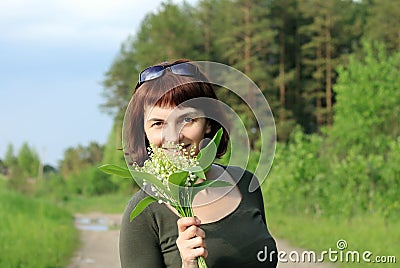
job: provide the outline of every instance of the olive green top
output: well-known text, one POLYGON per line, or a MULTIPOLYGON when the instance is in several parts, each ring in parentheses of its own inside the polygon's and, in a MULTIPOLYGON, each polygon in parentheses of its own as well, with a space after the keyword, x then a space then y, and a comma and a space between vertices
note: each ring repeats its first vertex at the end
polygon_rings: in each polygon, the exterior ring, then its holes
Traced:
MULTIPOLYGON (((259 186, 254 192, 249 192, 249 185, 253 177, 251 173, 235 167, 224 167, 236 181, 234 174, 240 174, 237 185, 242 195, 242 199, 238 207, 230 214, 218 221, 200 225, 206 234, 206 240, 208 255, 206 262, 209 268, 230 267, 244 268, 267 267, 276 267, 277 261, 277 251, 275 242, 268 230, 266 224, 262 194, 259 186), (268 257, 272 255, 272 260, 268 257)), ((178 216, 163 204, 155 203, 150 204, 146 209, 131 222, 129 220, 131 212, 138 202, 148 195, 141 189, 133 197, 128 204, 123 216, 120 233, 120 259, 122 268, 181 268, 182 264, 176 241, 178 235, 177 224, 178 216)))

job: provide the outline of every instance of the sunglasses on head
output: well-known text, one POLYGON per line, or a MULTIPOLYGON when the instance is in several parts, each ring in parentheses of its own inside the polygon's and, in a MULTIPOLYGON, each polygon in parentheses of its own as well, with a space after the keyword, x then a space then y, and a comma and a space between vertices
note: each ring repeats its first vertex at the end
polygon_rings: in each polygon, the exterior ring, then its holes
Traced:
POLYGON ((167 65, 157 65, 149 67, 145 69, 139 74, 139 78, 138 82, 136 86, 136 89, 142 85, 143 83, 160 77, 164 74, 166 69, 177 75, 184 76, 196 76, 199 72, 198 67, 188 62, 182 62, 178 63, 175 63, 167 65))

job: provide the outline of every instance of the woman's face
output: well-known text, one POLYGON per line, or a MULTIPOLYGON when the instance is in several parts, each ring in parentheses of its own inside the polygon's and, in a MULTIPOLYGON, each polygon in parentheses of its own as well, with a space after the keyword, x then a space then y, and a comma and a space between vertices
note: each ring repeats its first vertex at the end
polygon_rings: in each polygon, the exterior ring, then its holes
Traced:
POLYGON ((195 153, 197 154, 199 150, 199 143, 203 140, 206 133, 210 133, 211 127, 209 123, 204 116, 203 112, 197 109, 189 107, 182 107, 162 108, 158 106, 146 107, 144 117, 144 128, 148 141, 152 144, 157 147, 165 148, 167 150, 172 149, 170 143, 179 144, 183 144, 184 148, 189 151, 191 148, 195 148, 195 153))

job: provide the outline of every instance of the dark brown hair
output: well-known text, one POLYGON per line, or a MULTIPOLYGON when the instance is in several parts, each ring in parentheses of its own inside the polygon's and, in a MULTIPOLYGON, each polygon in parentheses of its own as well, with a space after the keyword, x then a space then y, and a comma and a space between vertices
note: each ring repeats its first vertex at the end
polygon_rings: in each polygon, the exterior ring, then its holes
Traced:
MULTIPOLYGON (((208 80, 203 73, 199 72, 195 77, 175 75, 167 69, 161 77, 145 82, 135 90, 127 109, 125 115, 123 130, 123 148, 128 164, 132 165, 134 161, 139 165, 143 165, 144 161, 148 158, 148 154, 147 150, 149 143, 146 137, 144 129, 144 112, 145 107, 149 107, 158 106, 164 108, 174 107, 180 105, 185 106, 184 102, 197 98, 211 98, 210 105, 200 105, 193 107, 202 111, 211 126, 211 131, 204 137, 211 139, 222 126, 223 132, 220 144, 217 151, 218 158, 225 154, 229 143, 228 124, 224 114, 216 96, 213 85, 208 80)), ((189 60, 178 60, 172 63, 187 62, 189 60)), ((166 62, 158 65, 167 65, 171 63, 166 62)), ((196 105, 189 104, 191 107, 196 105)))

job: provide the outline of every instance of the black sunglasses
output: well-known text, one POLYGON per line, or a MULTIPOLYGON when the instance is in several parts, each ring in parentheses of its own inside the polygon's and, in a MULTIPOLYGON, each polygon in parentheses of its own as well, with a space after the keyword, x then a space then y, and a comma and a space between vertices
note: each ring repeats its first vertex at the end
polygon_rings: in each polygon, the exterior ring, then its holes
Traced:
POLYGON ((145 69, 139 74, 139 78, 138 82, 136 86, 136 89, 141 86, 144 82, 152 80, 161 77, 164 73, 166 69, 168 69, 173 73, 177 75, 184 76, 196 76, 199 72, 198 67, 188 62, 181 62, 179 63, 175 63, 167 65, 157 65, 149 67, 145 69))

